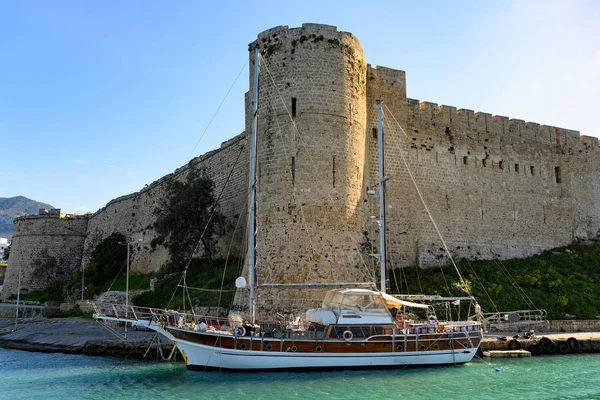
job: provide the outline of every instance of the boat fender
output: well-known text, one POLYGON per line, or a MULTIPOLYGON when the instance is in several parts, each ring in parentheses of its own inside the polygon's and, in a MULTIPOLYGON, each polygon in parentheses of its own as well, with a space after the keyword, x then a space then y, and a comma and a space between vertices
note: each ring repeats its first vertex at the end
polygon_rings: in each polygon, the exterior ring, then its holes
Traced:
POLYGON ((573 337, 571 337, 567 339, 567 343, 569 344, 570 352, 573 353, 578 353, 579 351, 579 344, 577 339, 573 337))
POLYGON ((510 350, 520 350, 521 348, 521 344, 518 340, 512 339, 508 344, 509 351, 510 350))
POLYGON ((343 332, 343 336, 344 340, 348 341, 352 340, 353 336, 353 333, 349 330, 347 330, 343 332))
POLYGON ((567 341, 561 340, 557 342, 557 347, 558 353, 562 354, 566 354, 570 352, 570 347, 567 341))
POLYGON ((546 337, 542 337, 544 338, 540 339, 539 344, 542 349, 544 354, 554 354, 556 351, 556 343, 554 342, 550 339, 546 337))
POLYGON ((542 354, 542 350, 539 344, 535 343, 533 343, 527 347, 527 349, 531 354, 533 356, 538 356, 542 354))
POLYGON ((246 335, 246 331, 244 327, 242 326, 240 327, 235 328, 235 332, 236 336, 241 337, 245 336, 246 335))

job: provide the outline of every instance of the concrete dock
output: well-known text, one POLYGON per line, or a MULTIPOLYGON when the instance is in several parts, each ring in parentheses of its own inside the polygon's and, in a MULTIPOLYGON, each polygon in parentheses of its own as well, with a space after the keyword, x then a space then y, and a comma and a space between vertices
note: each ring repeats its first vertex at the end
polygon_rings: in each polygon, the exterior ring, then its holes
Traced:
POLYGON ((571 333, 565 332, 544 333, 537 334, 530 338, 514 338, 515 335, 522 335, 517 333, 509 333, 503 332, 493 334, 489 333, 484 335, 484 339, 481 344, 480 351, 481 355, 495 351, 505 351, 525 350, 530 352, 533 356, 557 354, 596 353, 600 353, 600 332, 575 332, 571 333))

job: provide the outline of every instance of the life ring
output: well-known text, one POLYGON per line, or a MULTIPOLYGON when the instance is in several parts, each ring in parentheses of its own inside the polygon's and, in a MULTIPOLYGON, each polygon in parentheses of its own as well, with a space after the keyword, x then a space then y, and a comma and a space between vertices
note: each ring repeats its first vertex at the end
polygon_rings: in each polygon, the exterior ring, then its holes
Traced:
POLYGON ((235 335, 239 337, 242 337, 246 335, 246 331, 244 327, 242 326, 243 327, 239 327, 235 328, 235 335))
POLYGON ((344 340, 348 341, 352 340, 353 336, 353 334, 350 330, 346 330, 345 332, 344 330, 342 337, 343 335, 344 340))

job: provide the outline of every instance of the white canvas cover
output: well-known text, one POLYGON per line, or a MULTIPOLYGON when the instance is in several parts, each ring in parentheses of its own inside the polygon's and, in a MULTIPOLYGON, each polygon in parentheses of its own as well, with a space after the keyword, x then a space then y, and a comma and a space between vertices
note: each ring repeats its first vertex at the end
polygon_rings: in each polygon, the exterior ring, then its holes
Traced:
POLYGON ((398 307, 403 305, 409 307, 426 309, 430 307, 424 304, 415 303, 403 300, 398 299, 388 294, 384 293, 382 293, 385 302, 388 307, 398 307))
POLYGON ((326 326, 331 324, 335 324, 338 320, 332 310, 321 308, 315 309, 308 309, 306 312, 306 321, 311 322, 326 326))

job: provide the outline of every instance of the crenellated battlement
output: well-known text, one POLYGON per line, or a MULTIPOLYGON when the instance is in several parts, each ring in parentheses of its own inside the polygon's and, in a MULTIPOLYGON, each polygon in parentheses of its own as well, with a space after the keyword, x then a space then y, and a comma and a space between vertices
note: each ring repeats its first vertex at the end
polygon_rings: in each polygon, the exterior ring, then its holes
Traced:
POLYGON ((407 98, 407 107, 414 120, 437 125, 444 125, 451 129, 454 133, 459 135, 468 130, 472 130, 490 135, 496 135, 504 140, 514 143, 533 140, 543 144, 551 144, 569 147, 575 150, 585 149, 590 150, 600 145, 597 138, 580 135, 579 131, 547 125, 541 125, 535 122, 531 122, 499 115, 465 109, 447 105, 440 105, 436 103, 407 98))

